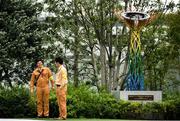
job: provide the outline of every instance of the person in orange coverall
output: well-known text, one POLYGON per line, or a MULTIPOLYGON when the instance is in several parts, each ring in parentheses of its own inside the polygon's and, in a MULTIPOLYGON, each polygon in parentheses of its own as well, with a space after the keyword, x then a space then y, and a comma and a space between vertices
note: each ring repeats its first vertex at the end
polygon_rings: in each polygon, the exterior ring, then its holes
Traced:
POLYGON ((38 115, 36 115, 40 118, 44 116, 45 117, 49 117, 49 95, 50 91, 49 86, 49 79, 51 82, 52 89, 54 89, 53 83, 54 83, 51 71, 48 67, 44 67, 43 65, 43 61, 41 60, 37 60, 36 65, 37 63, 37 68, 33 71, 30 82, 30 91, 33 96, 34 90, 34 84, 36 79, 37 81, 36 87, 37 103, 37 111, 38 115), (39 75, 39 79, 38 77, 39 75))
POLYGON ((56 82, 55 80, 56 88, 56 93, 57 99, 59 110, 59 115, 58 119, 65 120, 66 120, 67 116, 66 100, 67 90, 67 82, 68 84, 67 75, 67 71, 65 67, 63 65, 63 59, 59 57, 55 59, 55 63, 58 70, 57 69, 56 78, 56 82))

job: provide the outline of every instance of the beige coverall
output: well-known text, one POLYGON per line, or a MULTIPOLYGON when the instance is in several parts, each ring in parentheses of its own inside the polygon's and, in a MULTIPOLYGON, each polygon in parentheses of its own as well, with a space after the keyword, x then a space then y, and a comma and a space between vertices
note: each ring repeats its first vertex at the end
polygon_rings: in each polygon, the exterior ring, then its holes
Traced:
POLYGON ((56 82, 55 82, 57 86, 56 90, 57 100, 59 108, 59 118, 64 119, 68 118, 67 117, 67 112, 66 103, 67 87, 68 80, 67 79, 67 72, 66 68, 62 65, 58 68, 58 72, 56 74, 56 82))

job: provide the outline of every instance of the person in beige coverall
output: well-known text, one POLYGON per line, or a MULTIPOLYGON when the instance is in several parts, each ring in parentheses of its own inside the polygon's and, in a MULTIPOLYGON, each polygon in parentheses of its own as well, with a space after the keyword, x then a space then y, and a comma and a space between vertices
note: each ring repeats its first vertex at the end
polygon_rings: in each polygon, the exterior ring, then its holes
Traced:
POLYGON ((59 57, 55 59, 55 63, 57 68, 56 78, 55 82, 56 86, 56 90, 57 100, 59 108, 59 118, 57 119, 66 120, 67 116, 66 100, 67 90, 67 82, 68 84, 67 75, 67 71, 65 67, 63 65, 63 59, 59 57))

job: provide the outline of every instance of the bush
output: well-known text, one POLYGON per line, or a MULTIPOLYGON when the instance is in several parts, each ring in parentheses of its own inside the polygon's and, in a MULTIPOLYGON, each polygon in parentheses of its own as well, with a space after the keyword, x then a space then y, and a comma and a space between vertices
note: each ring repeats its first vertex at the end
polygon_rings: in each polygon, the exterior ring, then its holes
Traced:
MULTIPOLYGON (((149 103, 143 104, 135 102, 117 101, 113 96, 108 93, 104 91, 98 93, 93 91, 87 86, 82 85, 78 88, 74 88, 73 86, 69 85, 68 90, 67 102, 68 118, 102 118, 125 119, 180 119, 180 98, 170 100, 166 100, 160 103, 149 103)), ((35 98, 30 97, 28 89, 21 87, 5 88, 1 87, 0 94, 0 118, 15 118, 36 117, 36 107, 35 98)), ((50 92, 50 117, 58 117, 58 107, 56 99, 56 95, 55 92, 50 92)))
POLYGON ((36 114, 36 107, 34 98, 30 98, 29 93, 29 92, 26 88, 22 87, 16 87, 10 88, 0 87, 1 88, 0 95, 0 118, 11 118, 28 117, 34 117, 36 114))
POLYGON ((68 104, 68 117, 77 118, 81 117, 88 118, 104 118, 125 119, 180 119, 179 114, 180 106, 180 102, 178 98, 171 100, 167 100, 160 103, 154 103, 156 102, 143 104, 135 102, 119 101, 115 100, 115 98, 107 92, 103 91, 99 93, 96 93, 92 91, 86 86, 81 86, 78 88, 74 88, 71 86, 69 87, 68 104))

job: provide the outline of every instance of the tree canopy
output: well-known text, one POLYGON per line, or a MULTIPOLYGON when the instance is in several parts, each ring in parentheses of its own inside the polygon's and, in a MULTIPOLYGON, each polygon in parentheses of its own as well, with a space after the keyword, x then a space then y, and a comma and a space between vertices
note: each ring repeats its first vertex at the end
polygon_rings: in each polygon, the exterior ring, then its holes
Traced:
POLYGON ((10 86, 12 81, 24 82, 28 82, 30 74, 33 68, 34 60, 37 58, 43 58, 48 66, 55 71, 53 61, 56 56, 62 56, 65 60, 65 64, 68 70, 69 78, 76 88, 80 84, 88 81, 99 88, 103 87, 108 91, 118 88, 122 90, 125 88, 124 82, 127 75, 128 67, 128 54, 130 36, 129 35, 130 32, 123 22, 118 20, 114 13, 115 9, 126 11, 133 10, 149 12, 150 15, 152 11, 158 12, 159 18, 152 22, 141 31, 141 43, 144 69, 145 89, 148 90, 161 90, 166 89, 170 85, 179 85, 180 77, 179 79, 180 67, 179 59, 180 55, 180 28, 179 21, 180 18, 179 5, 172 2, 166 3, 154 0, 146 0, 126 1, 98 0, 94 1, 90 0, 73 0, 69 1, 61 0, 46 0, 39 2, 31 0, 0 0, 0 11, 0 80, 2 82, 7 82, 10 86), (44 15, 41 13, 47 13, 44 15))

